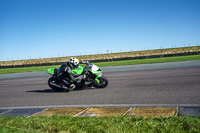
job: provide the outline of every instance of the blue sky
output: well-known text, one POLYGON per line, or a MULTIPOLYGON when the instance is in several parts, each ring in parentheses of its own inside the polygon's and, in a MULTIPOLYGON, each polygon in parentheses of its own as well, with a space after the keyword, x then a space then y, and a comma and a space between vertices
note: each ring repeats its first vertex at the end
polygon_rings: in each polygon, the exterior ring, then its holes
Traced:
POLYGON ((151 49, 169 48, 173 47, 194 46, 200 45, 200 0, 0 0, 0 45, 1 49, 0 56, 0 61, 26 59, 44 58, 64 56, 68 56, 114 52, 135 51, 151 49))

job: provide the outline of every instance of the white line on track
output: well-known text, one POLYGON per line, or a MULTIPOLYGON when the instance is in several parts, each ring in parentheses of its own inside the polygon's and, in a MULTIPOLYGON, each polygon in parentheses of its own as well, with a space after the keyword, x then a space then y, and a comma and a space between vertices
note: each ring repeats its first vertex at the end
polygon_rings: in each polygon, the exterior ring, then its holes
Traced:
POLYGON ((13 107, 0 107, 0 109, 32 109, 47 108, 60 108, 75 107, 200 107, 200 104, 97 104, 99 105, 93 104, 89 104, 91 105, 60 105, 44 106, 29 106, 13 107))

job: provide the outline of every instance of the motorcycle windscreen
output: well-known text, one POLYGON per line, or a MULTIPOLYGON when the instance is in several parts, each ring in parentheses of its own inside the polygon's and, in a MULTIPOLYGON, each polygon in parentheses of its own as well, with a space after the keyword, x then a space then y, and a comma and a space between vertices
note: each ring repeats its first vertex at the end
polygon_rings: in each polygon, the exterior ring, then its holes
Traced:
POLYGON ((97 74, 97 73, 101 73, 102 71, 99 67, 93 64, 91 69, 92 73, 97 74))

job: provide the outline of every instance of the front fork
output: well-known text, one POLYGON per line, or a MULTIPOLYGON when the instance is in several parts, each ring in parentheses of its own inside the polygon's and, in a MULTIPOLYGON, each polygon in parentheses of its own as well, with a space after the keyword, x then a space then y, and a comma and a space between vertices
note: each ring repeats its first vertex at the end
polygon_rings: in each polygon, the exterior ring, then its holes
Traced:
POLYGON ((95 79, 95 80, 99 85, 100 82, 98 78, 101 77, 102 77, 102 73, 101 73, 97 74, 97 75, 95 79))

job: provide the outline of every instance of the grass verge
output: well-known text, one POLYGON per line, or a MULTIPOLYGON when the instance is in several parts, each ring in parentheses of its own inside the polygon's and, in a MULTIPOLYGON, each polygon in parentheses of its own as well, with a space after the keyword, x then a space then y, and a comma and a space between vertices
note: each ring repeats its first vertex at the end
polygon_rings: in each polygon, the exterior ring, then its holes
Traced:
POLYGON ((95 133, 113 132, 118 133, 124 132, 128 133, 137 132, 195 132, 200 132, 200 117, 172 117, 166 118, 162 117, 154 118, 143 119, 142 117, 130 117, 126 116, 120 117, 83 117, 61 116, 54 116, 50 117, 38 116, 36 117, 0 117, 0 132, 3 133, 15 132, 16 133, 32 133, 30 132, 38 133, 43 132, 43 133, 47 132, 77 133, 81 132, 81 133, 85 132, 90 133, 90 132, 95 133))
MULTIPOLYGON (((131 65, 144 64, 159 63, 170 62, 185 61, 196 60, 200 60, 200 55, 193 55, 189 56, 185 56, 171 57, 158 58, 146 59, 131 60, 119 61, 105 62, 95 63, 96 65, 100 67, 113 66, 131 65)), ((17 73, 28 72, 41 71, 45 71, 43 70, 49 68, 53 67, 57 68, 61 65, 55 65, 51 66, 46 66, 30 67, 13 68, 1 69, 0 70, 0 74, 17 73)))

